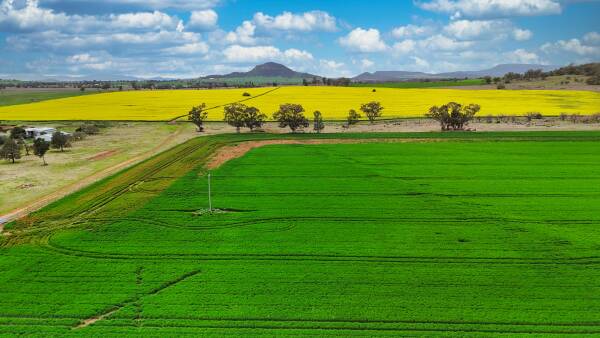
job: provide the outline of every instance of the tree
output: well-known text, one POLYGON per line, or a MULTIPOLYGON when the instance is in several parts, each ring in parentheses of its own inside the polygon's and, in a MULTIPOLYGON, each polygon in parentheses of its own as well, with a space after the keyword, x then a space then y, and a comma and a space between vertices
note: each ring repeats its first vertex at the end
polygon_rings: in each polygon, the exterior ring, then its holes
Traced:
POLYGON ((236 128, 237 133, 240 133, 240 128, 245 126, 246 122, 246 115, 245 117, 247 106, 240 103, 234 103, 224 106, 224 120, 230 125, 236 128))
POLYGON ((426 116, 440 122, 442 131, 453 130, 463 130, 465 125, 467 125, 470 120, 472 120, 476 113, 480 111, 480 106, 475 104, 471 104, 464 106, 455 102, 451 102, 441 106, 432 106, 426 116))
POLYGON ((245 126, 251 130, 252 131, 257 128, 261 128, 265 121, 266 121, 267 117, 265 114, 261 113, 259 109, 255 107, 250 107, 245 108, 245 126))
POLYGON ((50 143, 40 138, 39 138, 34 141, 33 148, 34 154, 39 157, 43 160, 43 166, 47 165, 46 161, 45 160, 45 155, 47 151, 48 151, 50 147, 50 143))
POLYGON ((364 104, 362 104, 360 109, 367 117, 371 123, 373 123, 375 119, 381 116, 382 114, 383 106, 378 102, 374 101, 364 104))
POLYGON ((51 143, 52 148, 61 150, 61 152, 65 150, 63 149, 71 147, 70 138, 69 136, 59 131, 56 132, 52 134, 51 143))
POLYGON ((0 149, 0 157, 10 161, 12 161, 12 163, 15 163, 15 160, 21 158, 21 150, 20 146, 14 139, 10 138, 8 138, 0 149))
POLYGON ((273 114, 274 120, 279 121, 279 128, 284 128, 288 127, 294 132, 300 128, 304 128, 309 126, 309 120, 303 115, 304 109, 301 105, 295 104, 281 104, 279 110, 273 114))
POLYGON ((195 124, 197 127, 197 132, 202 132, 204 131, 203 124, 206 119, 208 114, 204 109, 205 109, 207 104, 203 103, 200 105, 192 108, 188 114, 188 120, 195 124))
POLYGON ((483 79, 484 80, 486 84, 491 84, 492 82, 492 78, 489 76, 484 76, 483 79))
POLYGON ((26 132, 24 128, 20 127, 15 127, 10 130, 10 137, 15 140, 22 139, 26 138, 26 132))
POLYGON ((323 130, 325 126, 323 120, 322 115, 320 111, 316 111, 312 114, 314 115, 313 124, 313 129, 318 133, 319 133, 323 130))
POLYGON ((360 118, 362 117, 356 110, 352 109, 350 109, 347 118, 347 124, 348 126, 353 125, 359 122, 360 118))

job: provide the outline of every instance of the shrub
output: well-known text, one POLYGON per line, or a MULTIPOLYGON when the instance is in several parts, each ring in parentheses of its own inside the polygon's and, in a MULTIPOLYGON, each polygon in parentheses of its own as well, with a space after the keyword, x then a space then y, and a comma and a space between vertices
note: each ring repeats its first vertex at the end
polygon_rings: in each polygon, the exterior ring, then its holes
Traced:
POLYGON ((347 124, 348 126, 353 125, 359 122, 359 120, 361 117, 361 115, 353 109, 351 109, 348 114, 347 120, 347 124))
POLYGON ((71 139, 74 141, 79 141, 84 140, 87 135, 86 133, 80 131, 76 131, 71 135, 71 139))
POLYGON ((506 87, 504 83, 500 83, 497 85, 497 89, 501 90, 506 89, 506 87))
POLYGON ((251 93, 245 92, 241 95, 245 97, 249 97, 252 95, 250 94, 251 93))
POLYGON ((530 112, 526 114, 526 118, 528 122, 529 122, 535 119, 539 119, 538 120, 543 118, 543 115, 541 113, 537 112, 530 112))
POLYGON ((99 129, 96 125, 92 124, 87 124, 87 123, 82 125, 76 129, 76 132, 80 132, 85 134, 88 135, 94 135, 99 133, 99 129))

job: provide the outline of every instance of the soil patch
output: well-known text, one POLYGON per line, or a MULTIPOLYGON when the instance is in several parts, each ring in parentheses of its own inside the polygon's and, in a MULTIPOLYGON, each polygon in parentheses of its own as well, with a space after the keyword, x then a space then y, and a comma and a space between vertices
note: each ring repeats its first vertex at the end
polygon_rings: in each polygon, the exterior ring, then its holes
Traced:
POLYGON ((88 158, 87 160, 94 161, 103 159, 111 156, 117 153, 119 151, 115 150, 107 150, 109 151, 105 151, 98 153, 93 156, 88 158))
POLYGON ((321 139, 299 140, 290 139, 274 140, 249 141, 230 146, 223 147, 217 150, 208 162, 206 166, 207 169, 215 169, 230 160, 241 157, 252 149, 268 145, 297 144, 309 145, 314 144, 346 144, 369 143, 401 143, 424 142, 442 142, 447 141, 450 139, 434 138, 374 138, 370 139, 321 139))

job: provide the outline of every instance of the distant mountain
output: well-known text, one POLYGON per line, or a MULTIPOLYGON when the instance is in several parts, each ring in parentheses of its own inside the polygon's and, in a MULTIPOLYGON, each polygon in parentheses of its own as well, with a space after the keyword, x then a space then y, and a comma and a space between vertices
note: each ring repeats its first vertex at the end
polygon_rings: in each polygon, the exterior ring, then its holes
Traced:
POLYGON ((304 78, 308 79, 314 77, 321 78, 318 76, 306 73, 297 72, 281 64, 273 62, 269 62, 259 65, 255 66, 253 69, 247 72, 234 72, 229 74, 223 75, 210 75, 203 78, 224 78, 267 77, 292 78, 304 78))
POLYGON ((404 81, 418 79, 438 79, 461 78, 477 78, 487 76, 500 77, 510 72, 517 73, 524 73, 528 70, 533 69, 541 69, 545 72, 553 70, 558 68, 558 66, 553 66, 534 64, 501 64, 489 69, 474 71, 462 71, 442 73, 435 74, 419 72, 391 71, 378 71, 371 73, 365 72, 351 79, 356 82, 379 82, 404 81))
POLYGON ((366 72, 359 75, 351 79, 353 80, 361 82, 375 82, 382 81, 387 82, 392 81, 413 79, 417 79, 428 78, 434 75, 421 72, 394 71, 377 71, 372 73, 366 72))

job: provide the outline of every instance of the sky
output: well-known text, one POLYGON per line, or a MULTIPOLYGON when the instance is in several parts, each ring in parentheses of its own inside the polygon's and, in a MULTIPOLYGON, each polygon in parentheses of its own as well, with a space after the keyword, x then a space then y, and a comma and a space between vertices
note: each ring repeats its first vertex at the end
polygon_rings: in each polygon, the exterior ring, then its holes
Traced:
POLYGON ((485 69, 502 63, 521 63, 559 65, 600 61, 600 0, 327 0, 73 0, 0 0, 0 78, 35 80, 53 78, 91 78, 102 79, 131 77, 144 78, 186 78, 248 70, 257 64, 270 61, 282 63, 296 70, 330 77, 353 76, 366 71, 391 70, 438 72, 485 69))

